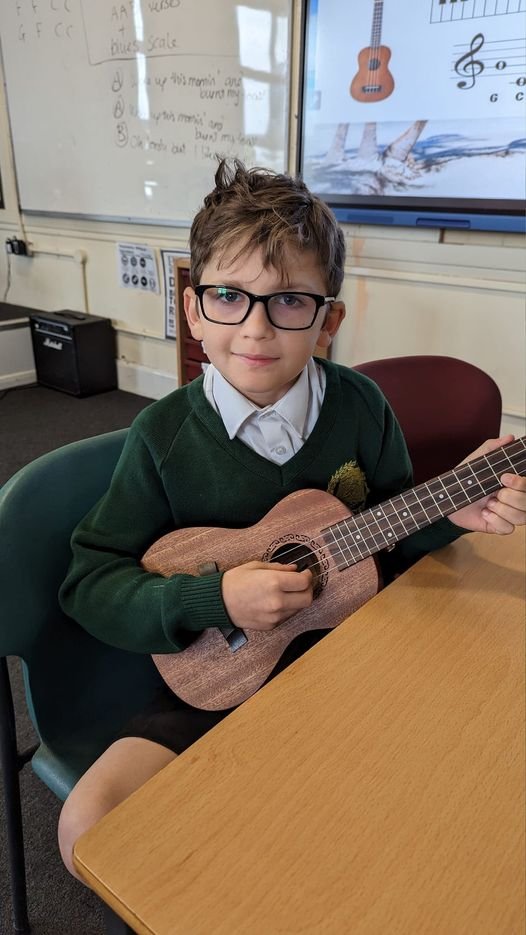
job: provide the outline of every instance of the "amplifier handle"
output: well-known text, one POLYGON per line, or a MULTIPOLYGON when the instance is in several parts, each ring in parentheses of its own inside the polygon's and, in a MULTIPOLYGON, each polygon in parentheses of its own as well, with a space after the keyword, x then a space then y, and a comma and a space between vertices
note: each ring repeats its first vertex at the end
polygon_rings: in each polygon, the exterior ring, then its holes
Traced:
POLYGON ((88 316, 84 314, 71 311, 57 311, 53 314, 59 317, 63 317, 72 318, 77 320, 84 321, 88 316))

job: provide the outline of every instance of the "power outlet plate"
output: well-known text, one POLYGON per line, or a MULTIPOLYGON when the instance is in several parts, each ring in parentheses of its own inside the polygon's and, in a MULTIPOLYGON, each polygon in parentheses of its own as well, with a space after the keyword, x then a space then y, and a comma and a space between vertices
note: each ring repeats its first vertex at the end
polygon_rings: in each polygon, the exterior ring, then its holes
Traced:
POLYGON ((6 238, 5 245, 6 253, 18 256, 30 256, 30 251, 29 246, 25 240, 16 237, 6 238))

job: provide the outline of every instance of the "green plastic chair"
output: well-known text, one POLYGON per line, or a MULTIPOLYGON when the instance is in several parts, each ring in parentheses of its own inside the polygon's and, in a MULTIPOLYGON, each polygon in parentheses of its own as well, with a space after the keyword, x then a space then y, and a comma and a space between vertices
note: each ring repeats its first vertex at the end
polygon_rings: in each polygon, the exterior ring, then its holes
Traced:
POLYGON ((70 560, 70 537, 75 526, 107 488, 127 434, 127 428, 74 443, 40 457, 16 473, 0 491, 0 755, 5 784, 6 817, 13 901, 14 931, 29 933, 19 780, 19 772, 29 760, 40 779, 62 800, 132 714, 144 705, 160 679, 149 657, 112 648, 95 639, 60 611, 57 594, 70 560), (35 749, 19 752, 6 656, 16 656, 22 659, 28 709, 39 740, 35 749))

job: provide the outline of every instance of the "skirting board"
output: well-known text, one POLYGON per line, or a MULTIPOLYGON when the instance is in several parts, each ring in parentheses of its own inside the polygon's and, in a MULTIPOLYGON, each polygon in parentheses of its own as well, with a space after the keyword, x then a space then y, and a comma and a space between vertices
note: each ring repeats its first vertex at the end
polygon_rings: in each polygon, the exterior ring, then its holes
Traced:
POLYGON ((37 381, 36 370, 30 370, 6 374, 0 374, 0 391, 19 386, 22 386, 35 383, 37 381))
MULTIPOLYGON (((3 390, 36 382, 35 361, 33 351, 29 322, 29 318, 22 317, 17 320, 5 321, 0 321, 0 389, 3 390)), ((10 307, 4 305, 4 310, 10 307)))
MULTIPOLYGON (((117 360, 118 386, 121 390, 153 399, 158 399, 164 397, 177 388, 177 379, 170 374, 154 371, 144 366, 127 363, 117 360)), ((0 375, 0 392, 10 388, 36 383, 38 378, 35 369, 28 370, 0 375)))
POLYGON ((153 399, 159 399, 167 395, 179 386, 175 376, 166 372, 156 371, 142 365, 131 363, 117 359, 117 368, 118 386, 121 390, 153 399))

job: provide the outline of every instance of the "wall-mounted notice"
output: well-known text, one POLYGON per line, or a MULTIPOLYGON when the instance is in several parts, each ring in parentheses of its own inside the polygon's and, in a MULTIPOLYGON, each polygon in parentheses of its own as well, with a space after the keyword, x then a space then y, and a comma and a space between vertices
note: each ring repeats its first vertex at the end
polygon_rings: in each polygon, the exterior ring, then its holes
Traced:
POLYGON ((145 245, 129 243, 117 243, 117 251, 119 284, 124 287, 157 293, 160 291, 155 254, 151 248, 145 245))
POLYGON ((21 204, 25 210, 136 220, 164 220, 183 224, 191 221, 206 193, 212 189, 217 153, 283 170, 287 163, 291 0, 260 0, 248 4, 225 0, 132 0, 119 3, 92 0, 0 0, 0 37, 21 204))
POLYGON ((165 336, 174 340, 177 336, 176 329, 178 293, 177 292, 177 271, 176 264, 178 259, 189 257, 189 251, 161 250, 164 276, 165 298, 165 336))

